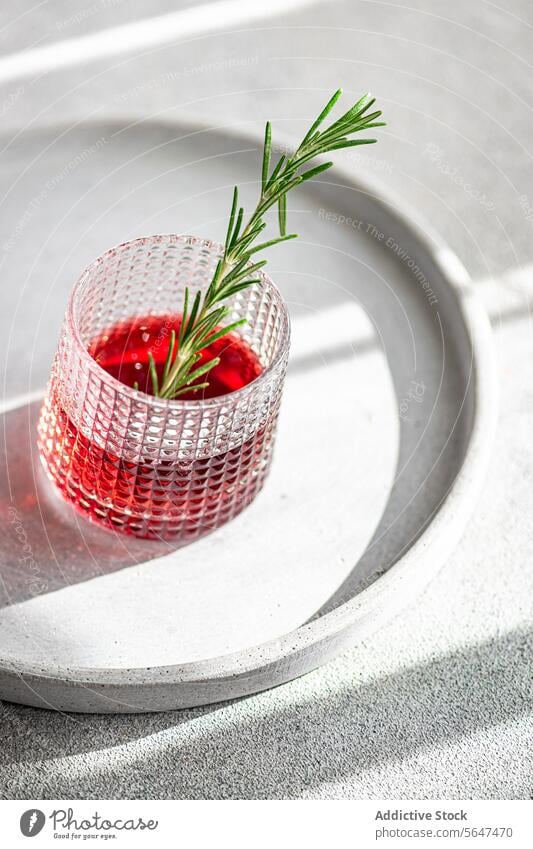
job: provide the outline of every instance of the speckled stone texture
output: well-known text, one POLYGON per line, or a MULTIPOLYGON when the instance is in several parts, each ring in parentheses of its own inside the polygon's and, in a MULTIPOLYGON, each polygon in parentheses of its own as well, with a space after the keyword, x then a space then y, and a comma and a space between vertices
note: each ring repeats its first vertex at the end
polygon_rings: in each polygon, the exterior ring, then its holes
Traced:
MULTIPOLYGON (((533 790, 531 745, 533 690, 531 681, 532 631, 531 517, 533 510, 533 386, 531 368, 533 345, 529 312, 531 289, 533 180, 530 133, 532 8, 525 0, 510 0, 502 11, 479 0, 468 4, 414 0, 407 10, 397 3, 345 1, 279 19, 291 29, 215 36, 205 42, 205 62, 227 64, 199 71, 198 43, 160 51, 110 70, 111 60, 66 74, 48 74, 25 90, 3 117, 5 127, 31 121, 42 111, 41 122, 75 121, 97 109, 100 115, 155 113, 171 105, 170 114, 208 117, 215 123, 271 117, 279 122, 293 113, 296 88, 301 112, 309 115, 316 98, 342 83, 351 93, 370 86, 388 111, 389 132, 382 145, 359 158, 416 206, 444 235, 474 275, 493 324, 500 371, 501 415, 494 454, 482 499, 461 544, 439 576, 415 604, 367 644, 362 644, 325 668, 275 690, 231 704, 172 714, 115 717, 62 715, 6 704, 2 706, 0 788, 4 798, 472 798, 529 798, 533 790), (146 85, 171 68, 183 75, 158 86, 146 85), (226 62, 229 55, 246 58, 240 66, 226 62), (134 97, 119 95, 141 85, 134 97)), ((12 49, 25 47, 38 36, 50 40, 70 34, 57 21, 73 15, 74 5, 62 3, 40 9, 38 34, 27 17, 13 25, 12 49)), ((6 25, 15 11, 1 11, 6 25)), ((168 10, 160 2, 149 13, 168 10)), ((3 86, 4 97, 16 86, 3 86)))

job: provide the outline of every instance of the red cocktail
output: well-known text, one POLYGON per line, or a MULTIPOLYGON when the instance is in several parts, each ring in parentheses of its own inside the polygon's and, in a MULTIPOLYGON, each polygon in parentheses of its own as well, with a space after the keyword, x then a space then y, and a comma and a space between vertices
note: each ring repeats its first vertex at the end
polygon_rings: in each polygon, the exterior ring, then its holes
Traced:
POLYGON ((171 330, 179 331, 180 317, 171 307, 180 303, 184 286, 207 287, 218 255, 218 245, 189 237, 167 236, 136 240, 108 252, 88 268, 74 289, 39 424, 39 448, 48 474, 64 496, 92 518, 108 526, 144 537, 191 539, 222 524, 251 502, 261 487, 269 468, 289 344, 289 321, 282 299, 268 277, 262 274, 260 284, 235 296, 232 316, 248 318, 242 334, 235 332, 214 342, 202 354, 204 361, 218 355, 220 362, 209 374, 209 388, 188 392, 175 400, 158 399, 150 394, 148 352, 152 353, 157 371, 163 369, 171 330))

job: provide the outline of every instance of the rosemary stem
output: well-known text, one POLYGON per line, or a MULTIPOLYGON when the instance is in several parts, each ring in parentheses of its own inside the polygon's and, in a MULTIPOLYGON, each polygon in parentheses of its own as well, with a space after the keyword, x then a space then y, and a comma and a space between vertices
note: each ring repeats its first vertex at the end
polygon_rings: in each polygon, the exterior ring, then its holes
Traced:
POLYGON ((201 354, 208 346, 211 338, 219 338, 239 326, 239 321, 221 327, 221 322, 230 315, 230 307, 218 305, 257 281, 253 275, 266 263, 251 260, 252 254, 278 243, 295 237, 295 234, 286 235, 286 196, 290 190, 306 180, 312 179, 332 166, 333 162, 325 162, 302 171, 302 167, 320 155, 359 144, 372 143, 375 139, 350 140, 350 136, 363 130, 384 125, 377 120, 381 115, 380 111, 369 112, 375 101, 368 94, 363 96, 346 113, 323 130, 321 126, 341 96, 343 90, 339 89, 332 96, 313 123, 292 155, 283 154, 271 170, 271 126, 269 121, 265 127, 260 193, 255 208, 243 226, 244 208, 238 203, 238 187, 234 189, 223 254, 218 262, 210 284, 202 298, 197 291, 189 313, 189 287, 185 289, 182 323, 178 334, 172 337, 159 387, 154 365, 151 369, 153 393, 167 398, 178 397, 189 389, 194 390, 207 386, 205 382, 194 384, 219 361, 216 357, 198 367, 201 354), (279 237, 267 240, 254 247, 252 245, 266 225, 263 219, 266 212, 278 204, 279 237))

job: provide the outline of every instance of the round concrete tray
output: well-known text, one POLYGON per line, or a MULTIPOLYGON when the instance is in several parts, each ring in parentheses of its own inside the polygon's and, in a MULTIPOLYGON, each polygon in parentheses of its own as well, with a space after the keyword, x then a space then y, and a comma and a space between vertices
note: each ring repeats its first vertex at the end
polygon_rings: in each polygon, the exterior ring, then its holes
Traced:
POLYGON ((294 341, 272 476, 258 500, 232 523, 208 537, 180 550, 115 535, 88 523, 60 501, 43 480, 35 448, 35 420, 70 287, 82 268, 110 245, 147 233, 192 232, 218 239, 222 235, 233 183, 241 185, 248 205, 256 195, 260 144, 250 137, 169 124, 139 123, 127 127, 108 124, 57 128, 7 140, 0 162, 2 187, 3 299, 0 327, 5 362, 2 460, 0 471, 0 698, 63 710, 106 712, 161 710, 216 702, 272 687, 311 670, 370 633, 416 597, 451 552, 473 508, 488 458, 495 416, 493 370, 488 323, 472 297, 465 272, 454 255, 398 201, 352 175, 362 168, 356 155, 346 156, 334 172, 290 198, 289 225, 302 239, 272 250, 269 271, 286 297, 292 313, 294 341))

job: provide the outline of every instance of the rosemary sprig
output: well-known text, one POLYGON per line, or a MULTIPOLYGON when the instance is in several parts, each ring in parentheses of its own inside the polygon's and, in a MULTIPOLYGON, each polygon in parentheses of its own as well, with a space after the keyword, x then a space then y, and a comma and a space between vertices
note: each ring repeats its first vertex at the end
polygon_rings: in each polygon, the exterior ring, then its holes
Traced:
POLYGON ((341 149, 376 142, 374 138, 349 138, 355 133, 383 126, 384 122, 379 121, 381 110, 370 111, 375 101, 368 93, 362 96, 350 109, 325 129, 319 129, 343 93, 341 89, 335 92, 308 131, 292 155, 283 154, 272 169, 271 164, 272 134, 270 121, 266 123, 263 152, 260 195, 258 202, 248 221, 244 224, 244 209, 238 203, 238 187, 234 188, 231 208, 223 253, 216 266, 210 285, 203 296, 198 291, 192 302, 189 287, 185 289, 183 312, 178 335, 172 330, 163 371, 159 379, 153 355, 149 354, 149 369, 153 395, 169 399, 176 398, 186 392, 199 390, 208 386, 207 380, 195 384, 221 361, 216 357, 199 365, 203 351, 208 345, 246 323, 246 318, 221 327, 232 310, 223 303, 240 291, 258 282, 254 275, 266 264, 266 260, 253 261, 255 254, 277 244, 296 238, 298 234, 286 234, 287 213, 286 198, 289 191, 331 168, 334 163, 329 161, 304 170, 305 166, 318 156, 341 149), (254 245, 266 226, 264 216, 273 205, 278 207, 279 236, 254 245))

